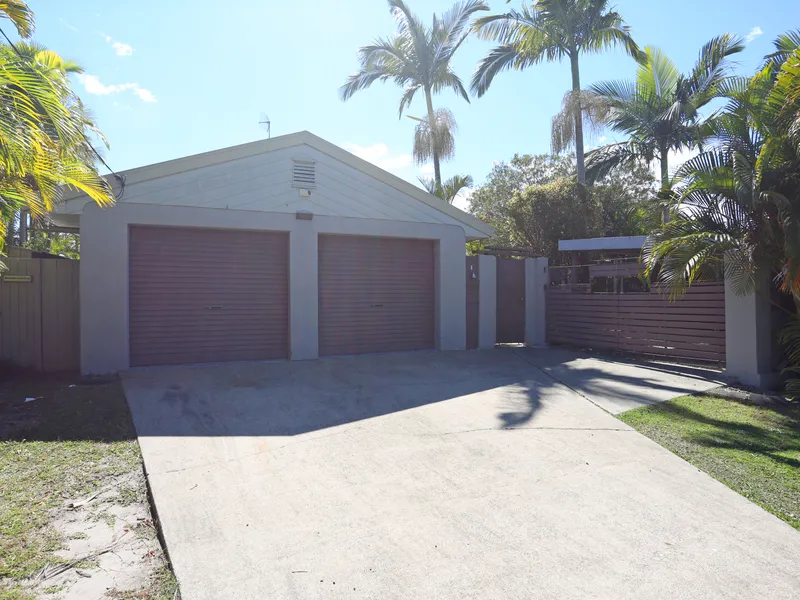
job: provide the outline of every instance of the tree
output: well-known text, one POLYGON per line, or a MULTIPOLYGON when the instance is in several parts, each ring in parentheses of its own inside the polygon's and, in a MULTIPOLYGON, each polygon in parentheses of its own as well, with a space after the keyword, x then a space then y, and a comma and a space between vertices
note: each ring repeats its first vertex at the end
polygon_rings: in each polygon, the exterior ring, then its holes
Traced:
POLYGON ((514 245, 521 246, 554 260, 558 257, 558 240, 593 237, 600 227, 602 220, 601 208, 591 189, 579 184, 575 178, 561 178, 549 183, 529 186, 522 191, 515 193, 508 207, 510 216, 514 226, 512 238, 514 245))
MULTIPOLYGON (((566 59, 570 62, 572 82, 573 133, 577 164, 578 182, 585 183, 585 165, 579 56, 584 53, 597 53, 614 46, 620 46, 631 56, 641 60, 642 55, 621 16, 608 8, 608 0, 536 0, 529 6, 523 4, 520 11, 512 10, 505 14, 493 15, 477 19, 474 26, 480 38, 501 43, 480 62, 472 79, 471 90, 480 97, 485 93, 496 75, 506 69, 522 70, 545 60, 550 61, 566 59)), ((567 148, 561 142, 553 149, 557 152, 567 148)))
POLYGON ((494 165, 484 184, 478 187, 470 198, 470 212, 492 225, 496 231, 490 243, 501 246, 511 246, 514 228, 509 212, 509 204, 516 192, 520 192, 530 185, 548 183, 559 177, 570 177, 575 170, 570 157, 545 155, 523 155, 515 154, 509 163, 501 162, 494 165))
MULTIPOLYGON (((680 205, 672 219, 650 237, 643 251, 648 274, 668 287, 674 296, 682 294, 693 282, 713 277, 721 267, 737 294, 756 293, 758 272, 776 273, 774 281, 780 290, 790 295, 795 305, 795 313, 782 336, 796 373, 800 374, 800 230, 800 45, 788 52, 787 45, 800 40, 799 31, 776 40, 777 53, 767 57, 763 69, 750 79, 741 78, 727 81, 725 92, 729 100, 725 109, 705 123, 701 134, 707 145, 703 152, 679 169, 678 176, 682 181, 675 191, 680 205)), ((794 394, 800 394, 800 385, 796 379, 794 394)))
POLYGON ((80 234, 39 231, 35 231, 31 233, 30 239, 24 245, 26 248, 37 251, 45 252, 76 260, 80 258, 80 234))
POLYGON ((635 81, 611 81, 594 84, 583 94, 594 108, 592 117, 614 130, 627 136, 628 141, 606 145, 587 154, 588 178, 590 182, 603 177, 610 171, 624 164, 641 163, 648 165, 655 161, 659 162, 662 200, 668 201, 672 184, 669 169, 669 153, 696 147, 702 143, 700 110, 711 101, 725 93, 728 76, 728 57, 741 51, 744 47, 740 39, 728 34, 713 39, 702 48, 696 63, 690 75, 682 75, 672 61, 660 50, 650 47, 644 49, 647 59, 639 65, 635 81))
POLYGON ((423 178, 420 178, 420 181, 429 193, 440 198, 451 205, 459 193, 464 189, 472 188, 473 184, 473 178, 469 175, 464 176, 456 175, 444 182, 441 186, 437 186, 435 180, 423 178))
MULTIPOLYGON (((70 86, 69 73, 80 72, 79 66, 36 44, 21 42, 0 45, 0 105, 4 110, 0 111, 0 235, 4 232, 8 224, 16 219, 19 209, 28 209, 34 218, 42 218, 59 201, 65 188, 78 189, 100 204, 111 204, 114 199, 110 186, 97 172, 94 152, 86 133, 94 133, 105 141, 70 86)), ((0 14, 10 19, 22 37, 33 31, 33 16, 23 2, 0 2, 0 14)))
POLYGON ((358 91, 368 88, 373 82, 391 80, 405 89, 400 101, 399 116, 410 105, 417 92, 421 90, 425 97, 430 145, 424 148, 422 154, 428 153, 433 157, 435 180, 438 186, 442 186, 440 162, 446 153, 445 148, 434 143, 448 136, 442 128, 444 122, 434 109, 432 99, 433 95, 449 88, 469 102, 469 97, 461 81, 451 67, 452 58, 469 33, 467 26, 472 15, 479 11, 488 10, 488 6, 481 0, 468 0, 454 4, 450 11, 441 16, 434 15, 432 26, 426 26, 412 13, 403 0, 388 0, 390 10, 397 23, 397 31, 391 39, 378 38, 373 44, 359 48, 360 71, 348 77, 347 81, 340 89, 340 96, 345 101, 358 91))
MULTIPOLYGON (((502 162, 495 165, 483 184, 476 189, 470 200, 470 211, 493 226, 496 234, 489 243, 500 246, 527 245, 526 237, 522 236, 511 213, 511 205, 515 194, 520 194, 530 187, 550 184, 557 180, 575 178, 575 163, 572 157, 557 155, 514 155, 510 162, 502 162)), ((586 219, 593 224, 589 229, 592 236, 642 235, 648 233, 657 224, 658 216, 653 200, 655 194, 654 179, 649 169, 636 165, 623 168, 611 174, 592 187, 592 198, 599 204, 598 218, 586 219)))

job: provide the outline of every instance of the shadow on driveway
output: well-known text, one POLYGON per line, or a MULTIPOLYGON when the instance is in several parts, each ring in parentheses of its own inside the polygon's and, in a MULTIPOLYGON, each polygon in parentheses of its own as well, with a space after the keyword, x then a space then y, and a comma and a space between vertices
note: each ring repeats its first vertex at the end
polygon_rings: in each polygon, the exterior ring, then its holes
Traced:
POLYGON ((138 370, 129 372, 122 377, 139 436, 292 436, 355 422, 508 386, 513 389, 513 399, 498 415, 498 428, 521 426, 530 421, 541 405, 541 394, 556 383, 553 379, 519 358, 512 349, 493 352, 422 352, 322 359, 308 362, 275 362, 138 370))

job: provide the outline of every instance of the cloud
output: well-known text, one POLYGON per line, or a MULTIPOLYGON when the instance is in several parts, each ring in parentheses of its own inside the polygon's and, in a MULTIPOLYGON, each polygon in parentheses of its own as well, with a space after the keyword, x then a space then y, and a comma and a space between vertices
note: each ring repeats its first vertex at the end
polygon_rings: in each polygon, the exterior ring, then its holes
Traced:
POLYGON ((113 42, 112 46, 116 51, 116 55, 121 56, 130 56, 134 53, 134 48, 127 44, 119 42, 113 42))
POLYGON ((383 143, 377 143, 370 146, 361 146, 357 144, 348 143, 342 147, 359 157, 370 162, 383 169, 390 170, 395 170, 407 168, 413 163, 413 157, 409 154, 402 154, 392 155, 387 145, 383 143))
POLYGON ((429 175, 434 174, 435 170, 433 164, 429 163, 419 168, 420 173, 424 174, 425 175, 429 175))
POLYGON ((470 199, 474 192, 474 189, 470 188, 465 188, 460 191, 456 196, 452 204, 456 207, 466 212, 469 212, 470 199))
POLYGON ((150 90, 136 86, 138 87, 132 88, 134 92, 142 101, 149 103, 153 103, 158 102, 154 94, 150 90))
POLYGON ((70 23, 61 18, 58 18, 59 22, 67 28, 73 31, 74 32, 79 32, 79 29, 70 23))
POLYGON ((754 26, 751 30, 746 37, 746 42, 750 43, 752 42, 763 34, 762 29, 758 26, 754 26))
POLYGON ((112 48, 114 49, 117 56, 131 56, 135 50, 131 45, 118 41, 114 41, 112 37, 104 32, 96 31, 95 33, 104 39, 106 43, 111 44, 112 48))
POLYGON ((605 136, 601 136, 598 140, 598 142, 602 144, 603 143, 607 141, 607 137, 605 136))
POLYGON ((150 103, 158 102, 155 96, 151 91, 141 87, 138 83, 128 83, 107 85, 103 84, 97 76, 82 73, 77 75, 78 80, 84 87, 87 93, 94 95, 109 95, 123 92, 127 90, 132 90, 142 101, 150 103))

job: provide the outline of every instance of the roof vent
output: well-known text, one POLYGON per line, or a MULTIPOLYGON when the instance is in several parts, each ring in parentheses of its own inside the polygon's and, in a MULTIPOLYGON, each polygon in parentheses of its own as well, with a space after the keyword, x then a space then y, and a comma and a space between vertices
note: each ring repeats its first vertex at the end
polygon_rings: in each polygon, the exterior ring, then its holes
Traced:
POLYGON ((304 188, 306 189, 315 188, 315 163, 312 161, 293 160, 293 169, 292 186, 298 188, 304 188))

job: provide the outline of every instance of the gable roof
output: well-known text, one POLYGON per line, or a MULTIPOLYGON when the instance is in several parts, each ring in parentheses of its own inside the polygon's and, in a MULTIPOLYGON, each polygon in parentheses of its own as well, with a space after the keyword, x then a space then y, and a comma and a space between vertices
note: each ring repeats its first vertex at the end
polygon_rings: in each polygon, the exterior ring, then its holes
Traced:
MULTIPOLYGON (((198 154, 123 171, 118 174, 124 175, 126 185, 131 185, 205 167, 211 166, 277 150, 306 145, 372 177, 480 232, 489 238, 494 232, 493 228, 483 221, 445 202, 439 198, 351 153, 307 131, 299 132, 198 154)), ((74 193, 65 195, 65 201, 82 197, 83 193, 74 193)))

